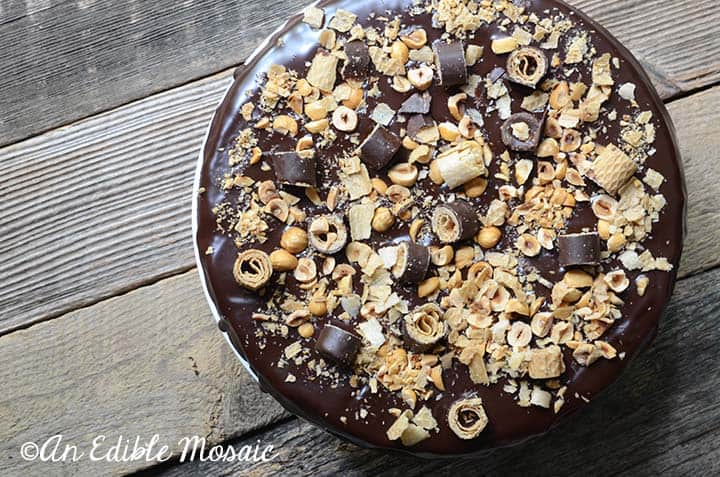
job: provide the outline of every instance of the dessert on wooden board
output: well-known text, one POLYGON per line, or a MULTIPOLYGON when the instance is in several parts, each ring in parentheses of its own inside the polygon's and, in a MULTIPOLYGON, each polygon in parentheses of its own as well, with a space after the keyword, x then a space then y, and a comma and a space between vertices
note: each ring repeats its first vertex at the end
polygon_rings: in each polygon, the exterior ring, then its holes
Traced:
POLYGON ((652 339, 674 282, 684 234, 685 192, 672 126, 662 104, 636 60, 603 29, 559 0, 483 1, 439 0, 420 2, 402 0, 359 2, 321 2, 291 19, 236 72, 235 79, 213 119, 198 170, 195 204, 195 243, 204 284, 222 330, 264 388, 292 412, 358 444, 425 455, 460 455, 518 442, 544 432, 589 401, 616 378, 633 355, 652 339))

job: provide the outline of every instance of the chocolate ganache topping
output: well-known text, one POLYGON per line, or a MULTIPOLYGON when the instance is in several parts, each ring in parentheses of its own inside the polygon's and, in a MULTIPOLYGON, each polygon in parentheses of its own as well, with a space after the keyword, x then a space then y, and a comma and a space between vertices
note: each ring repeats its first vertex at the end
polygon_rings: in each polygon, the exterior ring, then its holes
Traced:
POLYGON ((292 412, 359 445, 433 456, 462 455, 521 441, 544 432, 588 402, 613 381, 633 356, 653 338, 676 276, 684 234, 685 194, 679 156, 667 112, 635 59, 604 30, 581 13, 556 0, 393 0, 360 2, 324 1, 291 18, 240 68, 213 119, 199 165, 195 201, 195 243, 207 293, 224 332, 258 378, 260 386, 292 412))

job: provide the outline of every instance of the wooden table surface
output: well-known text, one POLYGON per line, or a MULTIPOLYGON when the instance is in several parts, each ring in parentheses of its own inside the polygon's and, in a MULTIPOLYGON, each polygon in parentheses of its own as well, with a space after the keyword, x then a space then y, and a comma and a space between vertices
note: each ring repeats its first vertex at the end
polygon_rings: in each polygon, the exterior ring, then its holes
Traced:
POLYGON ((668 107, 678 134, 689 194, 688 232, 676 289, 655 342, 597 402, 544 437, 513 448, 497 450, 482 460, 428 461, 361 450, 292 417, 255 386, 215 328, 199 284, 192 251, 190 227, 191 184, 198 150, 211 115, 231 77, 232 70, 268 33, 309 0, 186 0, 0 0, 0 397, 0 475, 160 475, 415 474, 455 472, 494 475, 534 474, 717 475, 720 471, 720 374, 717 363, 720 347, 720 4, 717 0, 571 0, 622 40, 642 62, 668 107), (22 460, 18 449, 26 441, 40 442, 59 433, 65 442, 83 446, 102 434, 109 440, 158 434, 174 456, 169 462, 43 462, 22 460), (195 435, 239 448, 257 442, 273 444, 279 457, 267 464, 179 462, 180 438, 195 435))

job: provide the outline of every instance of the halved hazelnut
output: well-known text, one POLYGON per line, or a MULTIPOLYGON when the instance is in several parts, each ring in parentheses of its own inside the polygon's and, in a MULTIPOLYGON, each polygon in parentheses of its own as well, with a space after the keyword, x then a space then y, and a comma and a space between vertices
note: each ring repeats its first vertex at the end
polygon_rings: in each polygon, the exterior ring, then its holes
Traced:
POLYGON ((408 79, 413 86, 420 90, 424 90, 430 87, 432 83, 433 79, 433 71, 430 67, 425 65, 421 65, 408 71, 407 75, 408 79))
POLYGON ((522 347, 526 346, 530 343, 533 334, 530 325, 521 321, 516 321, 511 326, 507 336, 507 341, 510 346, 517 347, 522 347))
POLYGON ((268 204, 272 200, 280 197, 274 182, 270 180, 266 180, 258 184, 258 190, 257 188, 258 197, 263 204, 268 204))
POLYGON ((334 112, 332 118, 333 126, 341 131, 347 132, 351 132, 356 129, 358 122, 357 115, 355 111, 345 106, 339 106, 334 112))
POLYGON ((560 152, 560 148, 558 143, 555 139, 551 138, 545 138, 538 146, 536 150, 536 155, 539 157, 553 157, 560 152))
POLYGON ((334 254, 340 251, 345 245, 347 241, 347 228, 339 217, 331 216, 321 216, 314 219, 309 228, 309 240, 315 249, 323 253, 334 254))
POLYGON ((519 250, 525 255, 529 257, 537 256, 540 252, 541 246, 538 240, 533 236, 527 233, 523 234, 517 239, 516 244, 519 250))
POLYGON ((455 124, 448 122, 443 122, 438 125, 438 130, 442 139, 450 142, 454 142, 461 135, 458 128, 455 124))
POLYGON ((542 338, 546 336, 550 333, 551 328, 553 324, 553 318, 552 313, 548 312, 539 312, 534 315, 531 320, 530 326, 533 333, 537 336, 542 338))
POLYGON ((387 188, 385 196, 386 195, 390 201, 396 204, 405 202, 406 200, 410 199, 411 195, 410 190, 406 187, 402 185, 398 184, 393 184, 387 188))
POLYGON ((550 106, 555 109, 561 109, 568 105, 571 101, 568 82, 564 81, 560 81, 554 86, 550 95, 549 102, 550 106))
POLYGON ((545 135, 551 138, 560 139, 562 136, 563 131, 557 119, 553 117, 547 117, 545 125, 545 135))
POLYGON ((627 289, 629 285, 629 280, 623 270, 616 270, 611 272, 610 272, 604 276, 604 280, 611 289, 616 293, 620 293, 627 289))
POLYGON ((533 161, 526 159, 522 159, 516 163, 515 168, 515 178, 518 184, 522 185, 526 182, 530 175, 532 171, 533 167, 533 161))
POLYGON ((463 93, 459 93, 454 95, 453 95, 448 98, 448 109, 453 118, 459 121, 463 118, 464 114, 464 107, 462 103, 467 99, 467 94, 463 93))
POLYGON ((289 213, 289 206, 286 201, 280 198, 275 198, 268 202, 265 208, 265 212, 269 213, 279 220, 283 222, 287 221, 289 213))
POLYGON ((421 28, 417 28, 405 35, 401 35, 400 39, 408 48, 413 49, 419 49, 423 47, 427 42, 427 34, 425 30, 421 28))
POLYGON ((576 150, 580 147, 582 140, 581 134, 577 130, 571 129, 564 129, 560 142, 560 150, 564 152, 571 152, 576 150))
POLYGON ((503 286, 498 286, 494 293, 490 297, 490 304, 492 311, 496 312, 500 312, 504 311, 510 299, 510 292, 503 286))
POLYGON ((409 163, 399 163, 392 167, 388 172, 388 178, 395 184, 407 187, 411 187, 416 183, 418 176, 418 168, 409 163))
POLYGON ((454 257, 454 251, 453 247, 449 245, 446 245, 442 247, 435 247, 431 248, 431 260, 433 264, 440 267, 445 266, 451 263, 454 257))
POLYGON ((413 149, 409 156, 408 162, 411 164, 417 162, 423 164, 429 163, 432 157, 432 149, 428 146, 423 144, 413 149))
POLYGON ((617 200, 610 196, 605 194, 603 194, 593 198, 591 202, 591 207, 595 215, 598 219, 605 220, 612 223, 617 213, 618 205, 617 200))
POLYGON ((356 274, 356 270, 352 266, 348 264, 338 264, 334 269, 332 273, 332 280, 338 281, 345 277, 352 276, 356 274))
POLYGON ((545 228, 540 228, 537 233, 537 237, 538 241, 542 247, 548 250, 552 250, 554 246, 554 241, 556 237, 556 234, 554 230, 545 228))
POLYGON ((317 274, 317 270, 315 262, 309 258, 300 258, 296 267, 294 271, 294 278, 300 282, 305 283, 310 282, 316 278, 317 274))
POLYGON ((555 170, 553 166, 550 162, 544 161, 538 161, 537 166, 537 177, 541 184, 547 184, 553 181, 555 177, 555 170))
POLYGON ((272 128, 277 132, 287 135, 293 136, 297 135, 298 131, 298 125, 296 121, 291 117, 287 115, 279 115, 274 119, 272 128))
POLYGON ((466 115, 462 117, 458 124, 458 131, 464 138, 469 139, 473 139, 477 130, 477 127, 470 117, 466 115))
POLYGON ((329 120, 325 118, 323 119, 307 122, 304 126, 307 131, 314 134, 320 133, 328 129, 329 125, 329 120))

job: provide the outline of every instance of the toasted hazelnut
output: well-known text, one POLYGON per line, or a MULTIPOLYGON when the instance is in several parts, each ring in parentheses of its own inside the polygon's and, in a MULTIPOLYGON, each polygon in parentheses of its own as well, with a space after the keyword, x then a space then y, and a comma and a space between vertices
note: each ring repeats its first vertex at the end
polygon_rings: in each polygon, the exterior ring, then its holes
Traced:
POLYGON ((425 30, 421 28, 418 28, 405 35, 400 36, 400 40, 410 49, 419 49, 423 47, 427 42, 427 34, 425 30))
POLYGON ((395 204, 402 203, 408 200, 412 196, 408 188, 402 185, 394 184, 387 188, 386 192, 386 196, 395 204))
POLYGON ((562 109, 571 102, 569 88, 569 84, 565 81, 561 81, 556 84, 553 88, 550 95, 549 102, 551 107, 558 110, 562 109))
MULTIPOLYGON (((355 275, 356 271, 351 265, 347 264, 338 264, 335 268, 332 273, 332 280, 338 281, 345 277, 350 277, 355 275)), ((347 258, 350 259, 350 257, 347 258)))
POLYGON ((280 272, 285 272, 289 271, 294 270, 298 263, 298 261, 296 257, 287 251, 283 249, 277 249, 270 254, 270 259, 272 264, 273 270, 280 272))
POLYGON ((300 258, 296 267, 294 271, 294 275, 295 279, 301 282, 306 283, 311 281, 315 279, 317 275, 317 270, 315 262, 309 258, 300 258))
POLYGON ((263 204, 267 204, 272 200, 280 197, 274 182, 270 180, 266 180, 258 184, 258 190, 257 188, 258 197, 263 204))
POLYGON ((534 257, 538 255, 541 250, 541 246, 538 240, 533 236, 527 233, 520 236, 517 240, 516 245, 521 252, 525 255, 529 257, 534 257))
POLYGON ((311 133, 315 134, 320 133, 328 129, 329 125, 329 122, 327 118, 308 122, 304 125, 305 129, 311 133))
POLYGON ((487 187, 487 179, 482 177, 477 177, 467 182, 463 185, 463 189, 466 195, 470 198, 475 198, 481 196, 485 191, 487 187))
POLYGON ((642 297, 645 295, 648 286, 650 282, 649 277, 643 274, 638 276, 635 280, 638 295, 642 297))
POLYGON ((334 257, 330 256, 324 259, 321 268, 323 276, 324 275, 328 275, 332 272, 336 265, 336 260, 334 257))
POLYGON ((281 235, 280 246, 293 254, 299 253, 306 249, 308 245, 308 236, 305 230, 297 227, 290 227, 281 235))
POLYGON ((563 131, 557 119, 553 117, 547 117, 545 124, 545 135, 551 138, 560 139, 562 136, 563 131))
POLYGON ((429 169, 429 177, 434 184, 439 185, 444 184, 444 179, 443 179, 437 164, 437 161, 431 161, 429 169))
POLYGON ((569 184, 577 186, 584 186, 586 185, 584 180, 577 169, 573 168, 567 168, 565 175, 565 179, 569 184))
POLYGON ((445 266, 451 263, 454 257, 454 251, 453 247, 449 245, 446 245, 442 247, 435 247, 431 249, 431 260, 433 264, 440 267, 445 266))
POLYGON ((541 185, 551 183, 555 177, 555 170, 552 164, 546 161, 538 161, 537 166, 537 177, 541 185))
POLYGON ((391 86, 394 91, 401 93, 406 93, 410 91, 413 86, 408 79, 404 76, 400 76, 396 75, 393 79, 391 86))
POLYGON ((626 243, 626 239, 623 234, 619 232, 611 235, 607 242, 608 250, 612 253, 616 252, 620 250, 624 247, 626 243))
POLYGON ((409 50, 407 45, 403 41, 397 40, 391 45, 390 57, 394 59, 400 63, 404 65, 408 61, 409 57, 409 50))
POLYGON ((474 248, 471 246, 466 246, 458 249, 455 253, 455 263, 456 267, 460 269, 464 268, 468 266, 473 262, 475 255, 474 248))
POLYGON ((350 94, 348 98, 342 101, 342 105, 351 109, 356 110, 362 103, 364 96, 364 91, 360 88, 351 88, 350 94))
POLYGON ((524 302, 516 298, 512 298, 507 301, 504 311, 509 314, 514 313, 525 316, 529 316, 529 306, 524 302))
POLYGON ((510 299, 510 293, 504 286, 499 286, 496 290, 494 294, 490 298, 490 304, 492 311, 496 312, 500 312, 504 311, 510 299))
POLYGON ((439 288, 440 284, 440 279, 435 276, 427 279, 420 283, 418 287, 418 297, 423 298, 429 296, 435 292, 439 288))
POLYGON ((528 179, 532 171, 534 164, 532 160, 526 159, 522 159, 516 163, 515 168, 515 179, 519 185, 523 185, 528 179))
POLYGON ((251 152, 251 156, 248 162, 252 165, 257 164, 260 160, 262 156, 262 150, 258 147, 254 147, 251 152))
POLYGON ((311 135, 306 135, 301 138, 298 141, 295 148, 296 152, 308 150, 313 148, 314 144, 313 139, 311 135))
POLYGON ((289 212, 289 206, 286 201, 279 197, 273 199, 268 202, 264 210, 282 222, 286 222, 288 218, 289 212))
POLYGON ((411 151, 419 147, 420 145, 409 136, 406 135, 402 140, 402 147, 408 150, 411 151))
POLYGON ((328 113, 327 106, 325 101, 320 100, 307 104, 305 107, 305 114, 312 120, 318 120, 326 118, 328 113))
POLYGON ((388 188, 387 184, 381 179, 379 178, 372 178, 371 181, 373 189, 379 194, 384 196, 388 188))
POLYGON ((310 313, 314 316, 324 316, 327 312, 327 299, 323 296, 314 296, 311 300, 308 306, 310 313))
POLYGON ((407 74, 408 79, 413 86, 420 90, 424 90, 430 87, 432 83, 433 79, 433 70, 427 66, 423 65, 416 68, 409 70, 407 74))
POLYGON ((351 132, 356 129, 358 122, 357 114, 351 109, 345 106, 339 106, 334 112, 332 118, 333 126, 341 131, 347 132, 351 132))
POLYGON ((501 231, 498 227, 492 226, 488 226, 480 229, 475 238, 475 240, 482 248, 487 249, 493 248, 499 241, 502 235, 501 231))
POLYGON ((556 237, 556 234, 554 230, 545 228, 540 228, 537 233, 537 237, 538 241, 542 247, 548 250, 552 250, 554 246, 554 241, 556 237))
POLYGON ((552 157, 560 152, 560 148, 558 143, 555 139, 551 138, 545 138, 538 146, 536 150, 536 155, 539 157, 552 157))
POLYGON ((623 292, 628 288, 629 284, 629 280, 623 270, 616 270, 605 274, 604 280, 607 284, 614 292, 619 293, 623 292))
POLYGON ((513 186, 508 184, 503 184, 505 185, 500 186, 498 190, 498 196, 500 200, 504 201, 508 201, 518 197, 519 193, 517 188, 513 186))
POLYGON ((301 337, 306 338, 313 336, 314 332, 314 327, 312 323, 308 322, 304 323, 298 327, 298 332, 301 337))
POLYGON ((509 36, 507 37, 500 38, 491 41, 491 47, 492 51, 496 54, 501 54, 508 53, 514 50, 518 46, 517 41, 514 37, 509 36))
POLYGON ((417 236, 425 222, 423 219, 415 219, 411 225, 409 229, 409 235, 413 241, 417 242, 417 236))
POLYGON ((372 228, 377 232, 384 232, 388 230, 393 226, 395 222, 395 218, 389 208, 385 207, 378 207, 375 211, 371 224, 372 228))
POLYGON ((610 238, 610 234, 609 227, 610 229, 610 224, 608 221, 604 220, 598 220, 597 227, 598 234, 600 239, 604 240, 608 240, 610 238))
POLYGON ((530 343, 533 334, 530 325, 521 321, 516 321, 511 326, 507 336, 507 341, 510 346, 517 347, 522 347, 526 346, 530 343))
POLYGON ((571 152, 576 150, 580 147, 582 140, 581 134, 577 130, 571 129, 564 129, 560 142, 560 150, 564 152, 571 152))
POLYGON ((453 95, 448 98, 448 109, 450 113, 455 120, 459 121, 463 118, 464 114, 464 107, 462 103, 467 99, 467 94, 463 93, 460 93, 453 95))
POLYGON ((392 167, 388 172, 388 177, 394 184, 398 184, 407 187, 411 187, 416 183, 418 176, 418 169, 414 165, 407 163, 399 163, 392 167))
POLYGON ((288 97, 287 101, 288 105, 292 111, 299 115, 303 115, 304 102, 303 98, 298 92, 294 92, 288 97))
POLYGON ((273 129, 278 132, 282 134, 293 136, 297 135, 298 131, 298 124, 294 119, 287 115, 279 115, 274 119, 273 124, 273 129))
POLYGON ((270 128, 271 124, 270 122, 270 118, 266 117, 262 117, 255 123, 254 128, 259 129, 266 129, 270 128))
POLYGON ((477 130, 477 128, 475 124, 470 117, 466 115, 462 117, 458 124, 458 131, 464 138, 469 139, 473 139, 477 130))
POLYGON ((613 221, 618 209, 618 202, 611 196, 604 194, 593 198, 591 206, 593 212, 598 219, 605 220, 609 222, 613 221))
POLYGON ((432 157, 432 150, 426 145, 419 145, 418 147, 412 150, 409 156, 408 160, 410 164, 417 162, 423 164, 429 163, 432 157))
POLYGON ((553 318, 552 313, 548 312, 539 312, 532 317, 530 326, 531 326, 532 333, 541 338, 547 336, 551 329, 553 322, 553 318))
POLYGON ((443 122, 438 125, 438 130, 442 139, 450 142, 454 142, 461 135, 458 128, 455 124, 448 122, 443 122))

